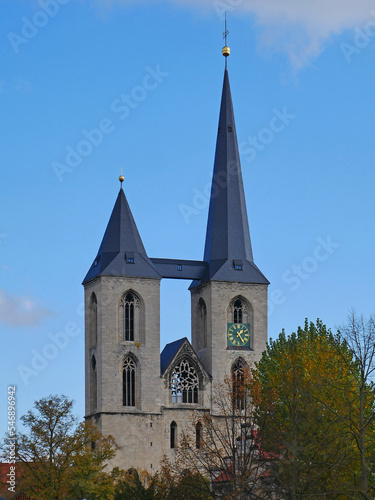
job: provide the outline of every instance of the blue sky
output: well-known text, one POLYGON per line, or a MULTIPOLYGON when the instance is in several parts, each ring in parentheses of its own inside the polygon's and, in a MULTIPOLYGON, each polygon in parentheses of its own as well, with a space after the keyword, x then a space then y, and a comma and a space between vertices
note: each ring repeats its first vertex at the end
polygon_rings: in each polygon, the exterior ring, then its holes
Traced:
MULTIPOLYGON (((275 337, 283 327, 289 333, 307 318, 320 318, 333 329, 344 322, 351 307, 366 315, 374 312, 375 285, 373 216, 374 212, 375 48, 375 8, 372 1, 279 1, 238 0, 143 2, 71 0, 2 0, 0 20, 1 183, 0 214, 0 329, 2 342, 0 434, 6 429, 6 397, 8 385, 17 385, 19 416, 32 406, 34 400, 52 393, 63 393, 75 399, 77 414, 84 415, 83 290, 81 283, 96 254, 119 189, 118 177, 122 165, 125 177, 124 188, 148 254, 152 257, 202 259, 208 206, 207 192, 212 172, 224 63, 222 55, 223 9, 228 10, 230 57, 228 61, 255 263, 270 280, 269 337, 275 337)), ((161 344, 190 335, 190 300, 187 281, 162 281, 161 344)))

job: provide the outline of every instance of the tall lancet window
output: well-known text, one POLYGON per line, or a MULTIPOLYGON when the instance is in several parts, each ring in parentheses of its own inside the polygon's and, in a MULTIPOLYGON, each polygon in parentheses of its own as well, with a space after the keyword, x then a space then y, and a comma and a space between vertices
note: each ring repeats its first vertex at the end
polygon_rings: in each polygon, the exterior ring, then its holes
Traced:
POLYGON ((129 293, 125 295, 124 308, 124 333, 125 337, 124 340, 130 341, 134 341, 134 311, 135 301, 133 293, 129 293))
POLYGON ((133 291, 127 291, 122 297, 120 303, 119 325, 120 333, 119 339, 123 341, 131 341, 138 340, 142 341, 140 332, 141 326, 140 301, 138 296, 133 291))
POLYGON ((90 310, 90 327, 91 345, 93 346, 97 344, 97 331, 98 327, 97 323, 97 299, 95 293, 92 293, 91 297, 90 310))
POLYGON ((200 347, 204 348, 207 347, 207 310, 205 301, 201 298, 200 298, 198 303, 199 311, 200 326, 202 342, 202 346, 200 347))
POLYGON ((198 393, 199 381, 197 372, 188 359, 184 359, 174 367, 171 377, 171 399, 172 403, 198 403, 198 393))
POLYGON ((130 406, 134 407, 136 399, 136 362, 131 356, 127 356, 124 360, 123 367, 123 406, 130 406))
POLYGON ((246 394, 246 389, 244 381, 244 375, 246 363, 242 358, 238 358, 232 367, 232 373, 233 395, 233 405, 234 409, 238 410, 242 410, 245 408, 246 394))
POLYGON ((96 359, 94 355, 93 355, 91 359, 91 365, 90 369, 91 373, 90 380, 90 403, 91 411, 93 411, 98 408, 97 407, 97 368, 96 359))

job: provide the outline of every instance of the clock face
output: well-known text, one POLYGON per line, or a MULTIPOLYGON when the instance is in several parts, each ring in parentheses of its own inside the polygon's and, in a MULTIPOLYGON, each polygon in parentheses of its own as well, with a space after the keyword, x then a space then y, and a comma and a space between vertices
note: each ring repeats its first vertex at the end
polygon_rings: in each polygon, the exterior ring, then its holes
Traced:
POLYGON ((234 347, 250 347, 250 325, 241 323, 228 323, 227 328, 227 346, 234 347))

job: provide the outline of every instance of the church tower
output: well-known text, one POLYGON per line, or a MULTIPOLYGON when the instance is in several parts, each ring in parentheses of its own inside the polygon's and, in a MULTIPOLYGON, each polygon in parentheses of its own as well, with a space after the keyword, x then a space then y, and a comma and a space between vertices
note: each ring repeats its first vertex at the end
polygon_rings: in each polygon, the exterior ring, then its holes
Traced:
POLYGON ((83 282, 85 289, 85 341, 86 417, 91 417, 104 434, 119 432, 123 434, 129 426, 128 417, 141 412, 154 412, 156 408, 160 409, 160 382, 159 378, 160 366, 160 283, 161 277, 147 255, 122 187, 124 177, 120 176, 121 187, 97 255, 83 282))
MULTIPOLYGON (((249 228, 238 146, 231 93, 226 59, 217 137, 204 255, 206 271, 201 280, 194 280, 191 286, 192 344, 199 356, 203 365, 214 381, 222 382, 225 375, 234 374, 245 364, 250 365, 259 360, 267 342, 267 289, 269 282, 254 263, 249 228)), ((227 58, 230 52, 226 45, 223 49, 223 55, 227 58)))
MULTIPOLYGON (((113 464, 125 469, 133 467, 155 472, 164 456, 174 459, 176 446, 183 432, 188 432, 200 443, 200 423, 192 424, 201 411, 217 415, 212 403, 212 388, 231 373, 236 380, 243 375, 245 366, 250 366, 261 357, 267 341, 267 280, 254 263, 251 243, 227 65, 225 69, 204 254, 202 261, 148 257, 122 187, 124 176, 120 176, 121 187, 97 254, 83 282, 85 293, 85 358, 86 418, 94 421, 104 435, 112 434, 120 447, 113 464), (186 337, 167 344, 160 354, 160 279, 185 279, 191 281, 191 344, 186 337)), ((225 46, 222 53, 226 58, 229 54, 229 48, 225 46)))

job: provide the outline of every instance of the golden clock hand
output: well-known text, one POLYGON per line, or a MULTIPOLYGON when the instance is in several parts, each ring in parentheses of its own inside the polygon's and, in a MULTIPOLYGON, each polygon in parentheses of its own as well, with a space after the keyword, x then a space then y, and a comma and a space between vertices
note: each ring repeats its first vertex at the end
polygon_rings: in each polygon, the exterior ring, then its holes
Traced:
POLYGON ((237 333, 237 334, 240 338, 242 343, 244 342, 241 335, 243 332, 243 330, 240 330, 242 331, 237 333))

